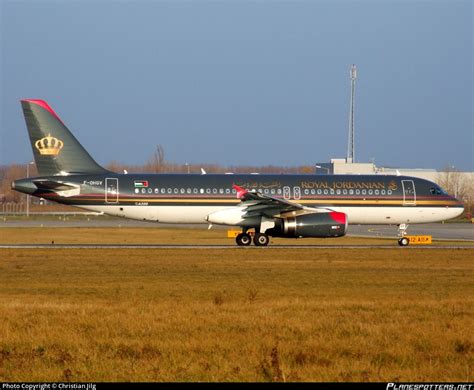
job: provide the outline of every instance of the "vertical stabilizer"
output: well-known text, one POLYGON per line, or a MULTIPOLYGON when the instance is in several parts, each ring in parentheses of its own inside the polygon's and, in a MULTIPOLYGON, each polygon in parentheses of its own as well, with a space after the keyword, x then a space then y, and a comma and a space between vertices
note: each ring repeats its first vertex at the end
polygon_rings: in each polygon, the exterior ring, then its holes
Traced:
POLYGON ((29 135, 34 157, 38 171, 41 176, 75 174, 86 173, 91 174, 98 173, 104 173, 108 171, 98 165, 84 148, 77 140, 46 101, 37 99, 26 99, 21 101, 24 115, 29 135))

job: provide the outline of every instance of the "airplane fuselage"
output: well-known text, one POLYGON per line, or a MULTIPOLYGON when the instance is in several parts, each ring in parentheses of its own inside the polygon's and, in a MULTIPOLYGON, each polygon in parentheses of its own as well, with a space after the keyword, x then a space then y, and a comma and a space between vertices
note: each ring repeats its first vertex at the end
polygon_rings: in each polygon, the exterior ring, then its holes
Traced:
MULTIPOLYGON (((115 216, 164 223, 207 223, 207 216, 217 211, 235 207, 239 204, 233 184, 273 197, 297 203, 306 207, 325 208, 345 213, 350 224, 406 224, 435 222, 450 219, 461 214, 464 208, 458 200, 448 195, 437 185, 427 180, 403 176, 379 175, 273 175, 210 174, 206 175, 184 174, 117 174, 112 173, 103 175, 79 175, 57 176, 17 180, 14 189, 53 201, 115 216), (49 180, 64 183, 66 187, 53 189, 37 184, 49 180)), ((246 226, 254 221, 236 221, 235 225, 246 226)))

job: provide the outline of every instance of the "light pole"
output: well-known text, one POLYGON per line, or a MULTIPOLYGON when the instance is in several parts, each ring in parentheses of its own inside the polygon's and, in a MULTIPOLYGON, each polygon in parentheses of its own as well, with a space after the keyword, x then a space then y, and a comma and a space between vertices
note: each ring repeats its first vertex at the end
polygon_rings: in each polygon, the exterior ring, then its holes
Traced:
MULTIPOLYGON (((31 195, 27 194, 26 209, 26 216, 29 217, 29 202, 30 196, 31 195)), ((32 161, 26 164, 26 168, 27 178, 29 178, 29 166, 35 163, 32 161)))
POLYGON ((455 166, 454 165, 450 165, 449 169, 451 173, 451 184, 453 188, 454 196, 456 199, 458 196, 459 179, 459 175, 456 174, 457 170, 455 166))
POLYGON ((351 95, 350 106, 349 125, 348 148, 347 152, 347 156, 346 163, 355 163, 355 135, 354 116, 355 94, 355 84, 357 76, 356 64, 352 64, 350 75, 351 79, 351 95))

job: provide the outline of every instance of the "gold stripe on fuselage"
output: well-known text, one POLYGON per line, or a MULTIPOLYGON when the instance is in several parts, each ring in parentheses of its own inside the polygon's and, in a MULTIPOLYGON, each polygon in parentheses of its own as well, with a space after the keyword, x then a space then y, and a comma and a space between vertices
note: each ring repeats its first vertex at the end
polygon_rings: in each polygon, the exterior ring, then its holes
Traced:
MULTIPOLYGON (((428 206, 437 206, 442 207, 455 206, 459 206, 459 203, 454 200, 450 201, 444 200, 418 200, 414 201, 392 200, 373 199, 367 200, 353 200, 347 199, 343 200, 329 199, 314 199, 302 200, 291 200, 297 204, 306 205, 355 205, 381 205, 394 206, 405 205, 428 206)), ((180 199, 170 198, 163 199, 151 198, 118 198, 119 202, 136 203, 198 203, 205 204, 210 203, 214 204, 219 203, 226 203, 239 204, 241 200, 235 199, 212 199, 208 198, 204 199, 189 198, 185 199, 181 198, 180 199)), ((72 200, 81 201, 88 199, 86 198, 76 197, 78 198, 68 198, 72 200)), ((89 199, 92 201, 99 201, 103 199, 89 199)))

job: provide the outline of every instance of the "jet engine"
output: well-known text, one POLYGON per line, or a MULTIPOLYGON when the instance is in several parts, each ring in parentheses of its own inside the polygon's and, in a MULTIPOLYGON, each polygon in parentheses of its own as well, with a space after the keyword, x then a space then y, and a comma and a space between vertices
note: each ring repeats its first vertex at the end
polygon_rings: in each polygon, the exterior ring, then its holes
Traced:
POLYGON ((207 216, 206 219, 209 223, 218 224, 249 227, 254 227, 260 225, 260 217, 244 218, 246 211, 243 207, 233 207, 231 208, 223 209, 212 213, 207 216))
POLYGON ((298 237, 337 237, 344 236, 346 233, 348 224, 347 215, 344 213, 331 211, 329 212, 313 213, 291 216, 280 218, 275 218, 275 225, 273 228, 266 230, 266 234, 276 237, 289 237, 293 238, 298 237))

